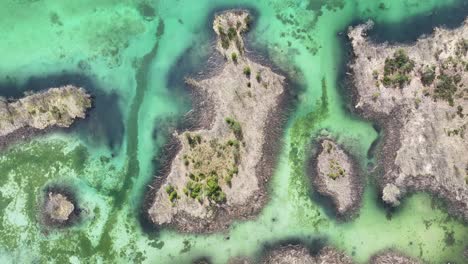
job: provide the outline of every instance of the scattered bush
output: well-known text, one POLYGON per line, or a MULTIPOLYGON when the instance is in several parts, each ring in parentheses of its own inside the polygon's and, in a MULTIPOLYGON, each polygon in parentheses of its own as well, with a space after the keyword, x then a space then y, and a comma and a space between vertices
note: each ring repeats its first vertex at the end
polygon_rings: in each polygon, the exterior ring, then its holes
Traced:
POLYGON ((256 77, 257 82, 260 83, 261 81, 261 76, 260 72, 257 72, 256 77))

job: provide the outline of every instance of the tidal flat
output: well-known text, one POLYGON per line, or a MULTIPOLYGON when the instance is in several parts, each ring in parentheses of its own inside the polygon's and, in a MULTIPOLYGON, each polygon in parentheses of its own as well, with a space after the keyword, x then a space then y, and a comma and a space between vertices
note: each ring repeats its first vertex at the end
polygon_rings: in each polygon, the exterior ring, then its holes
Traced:
POLYGON ((375 180, 382 172, 373 170, 382 133, 376 125, 350 112, 352 91, 346 82, 351 49, 346 37, 348 26, 356 26, 370 19, 375 23, 368 36, 375 42, 414 43, 421 35, 430 35, 434 27, 457 28, 468 16, 468 4, 462 0, 400 0, 396 1, 352 0, 289 0, 233 1, 211 0, 189 1, 96 0, 74 1, 44 0, 40 1, 7 0, 0 2, 0 23, 3 29, 0 44, 0 96, 20 99, 25 91, 36 91, 67 85, 82 87, 93 97, 93 107, 84 120, 79 120, 68 129, 54 131, 11 146, 0 153, 0 263, 54 262, 59 263, 190 263, 203 258, 212 263, 226 263, 233 258, 248 258, 258 263, 273 248, 290 244, 300 244, 313 254, 328 246, 347 254, 355 263, 368 263, 374 255, 390 248, 425 263, 467 263, 464 252, 468 246, 468 224, 449 214, 443 201, 423 192, 407 194, 396 209, 384 205, 375 180), (286 110, 291 112, 281 139, 281 149, 267 188, 268 198, 264 207, 254 219, 234 222, 227 230, 210 234, 191 234, 155 227, 145 218, 144 199, 167 151, 166 146, 175 130, 187 127, 186 115, 194 106, 183 78, 202 76, 208 67, 215 67, 217 62, 213 56, 216 37, 211 26, 215 13, 234 8, 247 9, 253 17, 251 29, 245 36, 246 54, 257 61, 269 61, 273 70, 284 73, 293 87, 293 100, 286 110), (337 219, 330 200, 317 194, 306 170, 308 162, 317 150, 316 139, 329 136, 354 157, 363 172, 361 176, 365 185, 360 208, 348 222, 337 219), (58 229, 46 227, 40 221, 40 200, 50 185, 65 187, 73 192, 80 208, 80 220, 72 226, 58 229))

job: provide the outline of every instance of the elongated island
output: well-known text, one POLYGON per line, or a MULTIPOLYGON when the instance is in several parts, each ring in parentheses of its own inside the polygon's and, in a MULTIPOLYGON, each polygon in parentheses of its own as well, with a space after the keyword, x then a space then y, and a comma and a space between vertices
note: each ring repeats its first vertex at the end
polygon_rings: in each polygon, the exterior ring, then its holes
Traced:
POLYGON ((193 90, 197 102, 198 121, 205 125, 201 129, 181 132, 175 135, 177 151, 170 161, 169 169, 165 174, 157 175, 152 191, 149 196, 150 204, 147 212, 152 222, 158 226, 169 226, 185 232, 210 232, 226 229, 233 220, 250 218, 257 214, 266 202, 266 183, 272 175, 284 117, 284 107, 280 107, 285 99, 285 77, 272 71, 269 67, 260 64, 250 59, 245 49, 243 35, 249 29, 251 17, 246 10, 231 10, 214 15, 213 28, 217 36, 216 50, 224 57, 224 64, 207 78, 200 80, 189 78, 185 81, 193 90))
POLYGON ((376 121, 383 129, 383 138, 378 156, 383 173, 379 180, 383 201, 396 207, 405 193, 413 191, 427 191, 445 200, 451 213, 468 220, 468 93, 468 20, 458 28, 454 29, 436 28, 432 35, 423 37, 409 45, 376 44, 366 39, 366 32, 372 28, 372 22, 349 29, 348 35, 351 41, 355 57, 350 66, 353 73, 354 96, 355 110, 364 117, 376 121))
POLYGON ((0 148, 5 147, 14 142, 53 127, 69 127, 78 118, 85 118, 87 110, 92 106, 91 96, 82 88, 71 85, 61 87, 52 88, 36 93, 30 94, 22 98, 14 100, 9 100, 5 98, 0 98, 0 148))

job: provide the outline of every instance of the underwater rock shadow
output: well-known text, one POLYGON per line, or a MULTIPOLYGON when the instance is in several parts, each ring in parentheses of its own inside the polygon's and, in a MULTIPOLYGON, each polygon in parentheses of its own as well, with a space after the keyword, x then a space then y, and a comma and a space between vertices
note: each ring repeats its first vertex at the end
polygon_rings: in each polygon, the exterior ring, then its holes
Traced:
POLYGON ((368 32, 368 36, 371 41, 378 43, 388 42, 392 44, 397 43, 409 44, 417 41, 417 39, 423 36, 432 34, 434 27, 442 27, 452 29, 459 27, 467 17, 468 11, 468 2, 466 1, 458 0, 458 3, 442 7, 437 8, 429 12, 403 19, 403 21, 391 23, 375 23, 374 27, 368 32))
POLYGON ((89 110, 85 119, 79 119, 68 129, 58 129, 58 131, 65 133, 77 133, 86 141, 91 145, 105 143, 112 150, 116 150, 121 147, 124 135, 124 130, 123 115, 118 103, 119 99, 118 93, 107 93, 98 87, 90 78, 80 74, 63 72, 63 73, 37 77, 30 77, 24 84, 19 85, 12 79, 7 79, 4 83, 0 83, 0 96, 14 99, 23 97, 26 91, 38 92, 53 87, 58 87, 66 85, 73 85, 83 87, 93 98, 93 107, 89 110))

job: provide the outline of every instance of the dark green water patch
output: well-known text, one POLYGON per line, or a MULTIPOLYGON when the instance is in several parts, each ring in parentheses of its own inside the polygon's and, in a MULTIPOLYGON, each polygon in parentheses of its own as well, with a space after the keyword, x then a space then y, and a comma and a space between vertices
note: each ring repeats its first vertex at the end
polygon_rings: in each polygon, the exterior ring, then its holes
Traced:
POLYGON ((465 19, 468 13, 468 2, 463 0, 459 0, 456 4, 435 9, 427 13, 415 16, 393 23, 376 23, 371 31, 368 32, 368 35, 371 40, 380 43, 386 42, 393 43, 410 43, 414 42, 423 35, 430 35, 435 27, 455 28, 460 26, 465 19))

